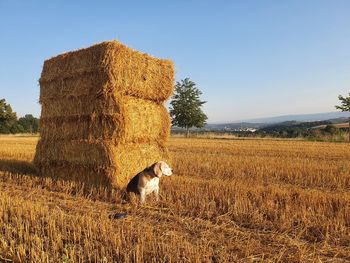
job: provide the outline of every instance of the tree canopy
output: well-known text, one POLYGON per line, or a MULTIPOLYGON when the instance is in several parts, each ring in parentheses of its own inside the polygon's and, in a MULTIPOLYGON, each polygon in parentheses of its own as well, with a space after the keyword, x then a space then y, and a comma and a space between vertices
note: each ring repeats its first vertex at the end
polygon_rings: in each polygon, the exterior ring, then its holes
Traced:
POLYGON ((348 97, 344 97, 341 95, 338 96, 339 101, 340 99, 341 105, 334 106, 337 108, 335 109, 338 109, 344 112, 347 111, 349 111, 350 113, 350 92, 348 97))
MULTIPOLYGON (((341 95, 338 96, 338 98, 340 101, 341 105, 334 106, 337 108, 335 109, 338 109, 344 112, 350 112, 350 92, 348 97, 344 97, 341 95)), ((350 116, 349 118, 349 143, 350 141, 350 116)))
POLYGON ((1 99, 0 102, 0 133, 6 133, 4 134, 14 133, 18 132, 17 125, 17 116, 15 112, 14 113, 10 104, 7 104, 5 99, 1 99))
POLYGON ((175 88, 175 92, 172 98, 170 110, 170 114, 172 119, 172 125, 187 129, 187 136, 189 133, 189 129, 193 127, 202 128, 206 123, 207 118, 206 114, 202 111, 201 107, 207 102, 205 101, 201 101, 200 97, 203 93, 197 88, 195 83, 188 78, 176 83, 175 88))
POLYGON ((17 119, 17 117, 16 112, 13 111, 11 105, 7 103, 5 99, 0 99, 0 134, 4 134, 27 133, 37 133, 39 129, 39 120, 31 115, 29 114, 24 117, 17 119))
POLYGON ((37 133, 39 130, 39 120, 32 115, 31 114, 27 114, 23 117, 19 118, 18 123, 20 125, 25 129, 23 130, 29 133, 37 133))

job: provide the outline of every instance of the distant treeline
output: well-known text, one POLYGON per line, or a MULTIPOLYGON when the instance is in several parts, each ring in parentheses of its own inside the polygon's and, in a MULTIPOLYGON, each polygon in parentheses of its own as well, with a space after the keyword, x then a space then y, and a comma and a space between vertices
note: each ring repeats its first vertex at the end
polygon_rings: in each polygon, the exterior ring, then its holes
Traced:
POLYGON ((239 136, 250 137, 263 137, 286 138, 302 138, 307 140, 326 141, 346 141, 348 137, 348 132, 346 128, 338 128, 332 124, 328 124, 323 128, 308 128, 305 126, 285 127, 281 127, 278 129, 259 130, 253 134, 247 134, 249 133, 242 134, 239 136))
POLYGON ((278 124, 272 125, 259 129, 257 133, 262 134, 267 134, 271 136, 278 137, 290 138, 301 137, 307 137, 315 133, 316 129, 314 127, 325 125, 329 128, 323 132, 329 133, 333 133, 337 130, 330 121, 324 121, 304 122, 288 121, 278 124), (334 129, 330 129, 330 127, 334 127, 334 129))
MULTIPOLYGON (((259 129, 254 132, 248 131, 229 131, 222 129, 192 130, 193 136, 209 133, 226 134, 230 134, 238 137, 263 138, 299 138, 308 140, 325 141, 346 141, 348 137, 348 128, 339 128, 334 125, 334 122, 326 120, 326 121, 303 122, 289 121, 271 125, 264 127, 259 129)), ((176 129, 172 129, 172 135, 185 133, 183 130, 176 129)), ((345 122, 346 118, 342 121, 345 122)))
POLYGON ((30 114, 25 115, 24 117, 18 118, 17 117, 16 112, 13 112, 11 105, 6 103, 5 99, 0 99, 0 134, 5 134, 28 133, 38 133, 39 131, 39 119, 30 114))
POLYGON ((320 137, 337 135, 341 135, 342 133, 346 132, 346 128, 338 128, 330 121, 324 121, 306 122, 300 123, 291 121, 293 122, 286 122, 266 127, 258 130, 256 134, 263 135, 265 134, 273 137, 292 138, 302 137, 312 139, 316 139, 320 137), (325 128, 318 128, 322 126, 325 128))

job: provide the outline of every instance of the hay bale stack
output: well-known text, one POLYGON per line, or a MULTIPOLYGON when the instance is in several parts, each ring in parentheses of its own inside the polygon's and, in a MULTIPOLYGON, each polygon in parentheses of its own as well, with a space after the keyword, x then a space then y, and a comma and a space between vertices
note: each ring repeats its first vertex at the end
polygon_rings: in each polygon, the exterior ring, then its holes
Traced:
POLYGON ((172 94, 174 77, 173 63, 168 60, 157 59, 129 48, 116 41, 107 41, 88 48, 62 54, 45 61, 40 80, 40 101, 42 108, 40 123, 41 138, 37 146, 34 162, 40 173, 50 176, 81 181, 94 184, 111 185, 115 187, 123 187, 132 176, 154 162, 163 159, 167 159, 167 152, 165 146, 170 130, 170 121, 168 113, 163 104, 172 94))

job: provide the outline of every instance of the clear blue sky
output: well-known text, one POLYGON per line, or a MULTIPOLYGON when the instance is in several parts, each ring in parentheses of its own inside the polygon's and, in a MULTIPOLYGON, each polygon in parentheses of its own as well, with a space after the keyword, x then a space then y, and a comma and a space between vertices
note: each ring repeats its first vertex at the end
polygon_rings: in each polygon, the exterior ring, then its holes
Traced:
POLYGON ((159 57, 172 59, 176 67, 176 80, 190 77, 203 92, 203 99, 208 101, 204 109, 209 118, 209 122, 219 122, 279 115, 335 111, 334 105, 338 103, 337 95, 350 93, 350 1, 331 0, 271 1, 192 1, 188 0, 168 1, 32 1, 0 0, 0 98, 4 97, 12 106, 19 116, 29 113, 40 116, 40 106, 38 102, 39 90, 38 81, 44 60, 62 52, 90 46, 92 44, 106 40, 117 39, 133 48, 159 57))

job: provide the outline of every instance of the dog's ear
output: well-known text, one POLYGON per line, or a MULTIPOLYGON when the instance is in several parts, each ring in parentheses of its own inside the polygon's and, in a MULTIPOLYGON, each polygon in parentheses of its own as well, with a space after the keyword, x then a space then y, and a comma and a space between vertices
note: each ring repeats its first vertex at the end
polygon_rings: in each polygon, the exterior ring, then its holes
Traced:
POLYGON ((160 162, 158 162, 154 164, 153 169, 154 174, 158 177, 161 177, 162 176, 162 172, 161 167, 162 163, 160 162))

